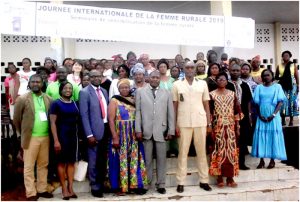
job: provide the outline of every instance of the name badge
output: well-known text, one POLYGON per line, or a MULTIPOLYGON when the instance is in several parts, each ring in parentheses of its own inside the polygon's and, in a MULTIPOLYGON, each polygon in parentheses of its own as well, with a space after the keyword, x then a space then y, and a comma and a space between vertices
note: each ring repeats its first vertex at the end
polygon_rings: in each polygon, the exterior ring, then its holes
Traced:
POLYGON ((42 121, 47 121, 47 116, 45 112, 40 112, 39 114, 41 122, 42 121))

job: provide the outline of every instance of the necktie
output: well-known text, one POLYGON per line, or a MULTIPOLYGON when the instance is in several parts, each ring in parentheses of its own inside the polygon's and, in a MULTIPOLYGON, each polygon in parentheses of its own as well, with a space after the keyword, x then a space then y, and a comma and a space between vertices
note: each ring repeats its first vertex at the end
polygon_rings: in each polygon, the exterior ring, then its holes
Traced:
POLYGON ((104 119, 105 118, 105 114, 104 105, 102 99, 101 93, 100 92, 100 88, 96 88, 98 89, 96 90, 98 98, 100 105, 102 117, 104 119))
POLYGON ((151 88, 154 99, 156 98, 155 92, 156 90, 156 88, 152 88, 152 90, 151 88))

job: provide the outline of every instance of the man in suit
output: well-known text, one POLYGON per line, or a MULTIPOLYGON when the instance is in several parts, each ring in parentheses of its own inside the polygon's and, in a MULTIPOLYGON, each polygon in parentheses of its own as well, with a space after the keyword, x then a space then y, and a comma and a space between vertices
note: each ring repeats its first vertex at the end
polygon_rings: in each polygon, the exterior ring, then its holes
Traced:
POLYGON ((47 180, 49 156, 49 126, 47 118, 47 114, 52 98, 42 92, 43 80, 41 76, 36 73, 29 78, 29 85, 30 91, 23 95, 17 98, 15 106, 14 116, 13 120, 16 127, 17 134, 21 136, 21 145, 24 151, 24 181, 27 200, 36 201, 39 197, 52 198, 52 194, 47 192, 47 180), (37 183, 35 184, 34 170, 37 163, 37 183))
POLYGON ((90 80, 91 84, 80 91, 80 99, 79 103, 81 116, 84 132, 88 140, 88 163, 89 167, 88 170, 91 189, 91 192, 94 197, 103 197, 103 187, 106 170, 106 158, 107 139, 106 135, 108 134, 107 108, 108 104, 108 95, 106 90, 100 87, 101 79, 101 74, 98 70, 93 70, 89 72, 90 76, 90 80))
POLYGON ((136 120, 135 124, 136 132, 136 137, 139 139, 143 139, 143 141, 145 152, 146 167, 149 181, 149 185, 152 180, 152 173, 153 169, 152 167, 153 145, 155 145, 156 151, 156 162, 157 180, 156 185, 158 193, 165 194, 166 192, 165 187, 166 165, 166 142, 164 141, 171 139, 175 134, 174 115, 174 111, 171 93, 167 90, 159 88, 160 80, 160 73, 156 70, 150 73, 149 84, 143 88, 138 89, 136 95, 136 120))
POLYGON ((209 101, 210 99, 207 85, 205 81, 194 78, 195 72, 195 64, 192 62, 187 62, 184 66, 185 78, 175 82, 172 90, 176 124, 176 136, 178 136, 179 151, 178 160, 178 169, 176 175, 178 185, 177 188, 177 192, 182 193, 184 190, 184 183, 187 172, 187 159, 188 153, 192 139, 193 139, 197 157, 197 165, 200 182, 199 187, 207 191, 211 191, 212 190, 208 183, 208 165, 206 153, 206 134, 207 128, 211 131, 211 125, 209 105, 209 101))

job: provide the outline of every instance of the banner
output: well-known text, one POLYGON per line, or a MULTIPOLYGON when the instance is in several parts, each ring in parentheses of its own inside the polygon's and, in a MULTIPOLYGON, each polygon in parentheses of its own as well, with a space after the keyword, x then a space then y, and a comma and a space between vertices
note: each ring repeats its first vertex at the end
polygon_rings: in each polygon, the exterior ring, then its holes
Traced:
POLYGON ((40 36, 52 36, 70 38, 79 38, 122 41, 161 44, 192 45, 193 46, 217 46, 222 47, 227 46, 231 47, 254 48, 254 23, 253 19, 218 16, 163 13, 124 9, 108 8, 45 3, 36 3, 34 14, 35 14, 34 33, 40 36), (237 37, 235 32, 231 30, 234 27, 239 27, 239 36, 237 37), (243 23, 244 31, 240 29, 241 23, 243 23))

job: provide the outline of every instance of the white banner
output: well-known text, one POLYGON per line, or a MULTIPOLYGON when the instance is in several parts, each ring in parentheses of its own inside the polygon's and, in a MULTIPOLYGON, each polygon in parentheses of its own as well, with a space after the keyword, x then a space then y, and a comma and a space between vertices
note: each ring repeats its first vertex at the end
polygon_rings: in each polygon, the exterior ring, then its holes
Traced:
POLYGON ((0 5, 1 5, 0 9, 1 23, 1 33, 9 34, 22 35, 35 35, 35 17, 36 3, 17 1, 2 1, 0 5))
POLYGON ((70 38, 82 38, 91 39, 110 40, 134 42, 162 44, 191 45, 194 46, 209 46, 250 48, 254 47, 254 23, 253 19, 228 17, 221 16, 178 14, 153 12, 124 9, 106 8, 83 6, 45 3, 36 3, 35 16, 35 35, 42 36, 50 36, 70 38), (231 29, 234 27, 238 28, 238 36, 231 29), (242 31, 240 22, 242 22, 243 29, 242 31))

